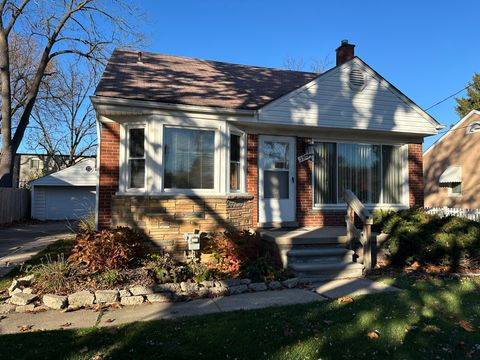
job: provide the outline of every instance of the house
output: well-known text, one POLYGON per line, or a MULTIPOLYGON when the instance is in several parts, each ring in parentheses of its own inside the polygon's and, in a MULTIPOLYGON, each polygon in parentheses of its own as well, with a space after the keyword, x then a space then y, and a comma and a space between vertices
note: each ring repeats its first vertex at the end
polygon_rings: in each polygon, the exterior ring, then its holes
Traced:
MULTIPOLYGON (((65 164, 69 157, 68 155, 51 155, 43 154, 21 153, 17 153, 14 158, 13 181, 14 187, 21 188, 25 188, 29 182, 42 176, 48 175, 65 168, 65 164)), ((85 159, 93 157, 81 157, 85 159)))
POLYGON ((431 146, 424 152, 425 206, 429 208, 446 207, 473 209, 480 209, 480 175, 479 171, 480 165, 480 111, 473 110, 447 131, 431 146))
POLYGON ((312 227, 345 226, 345 206, 343 190, 349 188, 369 208, 386 208, 401 209, 416 205, 423 206, 422 144, 424 137, 437 134, 440 124, 358 57, 354 55, 354 45, 344 40, 336 51, 336 66, 322 74, 266 68, 120 49, 114 51, 92 99, 101 129, 99 148, 98 227, 103 228, 119 225, 128 225, 140 228, 157 244, 168 251, 185 250, 184 232, 205 231, 267 227, 312 227))
POLYGON ((83 218, 94 212, 96 199, 97 173, 95 169, 95 159, 84 159, 72 166, 34 180, 29 183, 31 190, 31 214, 32 218, 42 220, 78 220, 83 218))

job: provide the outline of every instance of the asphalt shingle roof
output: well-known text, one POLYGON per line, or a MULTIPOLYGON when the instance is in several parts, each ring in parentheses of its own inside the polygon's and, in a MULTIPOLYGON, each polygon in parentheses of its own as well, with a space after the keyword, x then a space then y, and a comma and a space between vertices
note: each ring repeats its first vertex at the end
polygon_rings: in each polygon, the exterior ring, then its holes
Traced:
POLYGON ((270 102, 302 86, 316 78, 320 74, 307 72, 284 70, 204 60, 200 59, 142 52, 142 62, 137 62, 139 51, 120 49, 116 49, 110 59, 95 92, 97 96, 113 97, 126 99, 156 101, 166 103, 253 110, 258 109, 270 102))

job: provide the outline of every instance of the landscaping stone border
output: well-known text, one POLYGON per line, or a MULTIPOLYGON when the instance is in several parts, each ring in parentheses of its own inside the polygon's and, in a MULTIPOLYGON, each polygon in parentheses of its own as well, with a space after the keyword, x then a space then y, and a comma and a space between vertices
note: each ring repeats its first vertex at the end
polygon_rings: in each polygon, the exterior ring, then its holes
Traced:
POLYGON ((67 311, 88 307, 117 304, 124 306, 133 306, 148 303, 163 302, 161 303, 187 301, 199 298, 210 298, 235 295, 250 292, 269 291, 302 287, 306 284, 296 277, 283 281, 259 282, 254 283, 249 279, 233 279, 209 281, 204 281, 200 283, 190 282, 155 284, 151 286, 135 285, 128 288, 120 289, 96 290, 95 292, 84 290, 64 296, 52 294, 46 294, 41 297, 32 293, 31 283, 34 279, 30 276, 25 282, 25 278, 14 280, 11 287, 10 296, 0 302, 0 313, 42 311, 46 308, 67 311))

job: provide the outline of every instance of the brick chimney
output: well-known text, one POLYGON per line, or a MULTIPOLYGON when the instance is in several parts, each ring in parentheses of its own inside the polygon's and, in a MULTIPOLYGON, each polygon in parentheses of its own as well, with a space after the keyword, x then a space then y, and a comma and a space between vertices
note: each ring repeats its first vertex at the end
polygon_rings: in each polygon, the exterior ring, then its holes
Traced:
POLYGON ((354 49, 355 45, 354 44, 350 44, 349 45, 348 40, 342 40, 340 45, 336 50, 336 65, 338 66, 354 58, 354 49))

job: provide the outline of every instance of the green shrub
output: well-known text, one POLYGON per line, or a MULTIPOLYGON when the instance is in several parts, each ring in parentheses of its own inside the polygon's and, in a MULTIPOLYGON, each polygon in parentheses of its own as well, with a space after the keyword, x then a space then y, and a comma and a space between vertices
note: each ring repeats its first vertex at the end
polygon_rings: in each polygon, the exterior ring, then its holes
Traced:
POLYGON ((208 266, 205 264, 195 262, 191 264, 187 265, 185 270, 189 272, 191 275, 187 277, 192 277, 193 279, 196 283, 200 283, 204 281, 209 280, 212 278, 212 273, 208 266))
POLYGON ((108 270, 98 275, 98 282, 101 287, 105 286, 107 287, 111 287, 121 283, 124 279, 124 277, 120 271, 118 270, 108 270))
POLYGON ((68 260, 72 266, 77 267, 83 270, 91 273, 102 272, 115 269, 121 269, 126 267, 141 256, 144 250, 144 245, 143 238, 138 232, 126 227, 118 227, 115 229, 81 233, 77 235, 75 245, 68 260))
POLYGON ((176 265, 172 257, 168 253, 162 254, 153 253, 147 255, 142 262, 143 266, 145 266, 151 273, 156 280, 161 283, 176 282, 183 280, 182 272, 181 268, 176 265))
POLYGON ((242 264, 241 269, 241 277, 248 278, 255 282, 271 280, 275 279, 275 269, 272 260, 268 257, 258 257, 258 258, 246 261, 242 264))
POLYGON ((421 264, 446 265, 451 266, 453 270, 458 267, 461 259, 474 259, 480 257, 480 224, 464 218, 454 217, 442 217, 427 214, 421 209, 412 209, 395 212, 391 211, 374 211, 374 218, 375 230, 388 233, 390 238, 386 245, 388 256, 395 265, 407 265, 416 261, 421 264))
POLYGON ((91 232, 95 230, 95 222, 96 224, 95 217, 95 213, 94 211, 90 211, 85 217, 80 219, 79 222, 78 227, 81 233, 90 232, 91 232))

